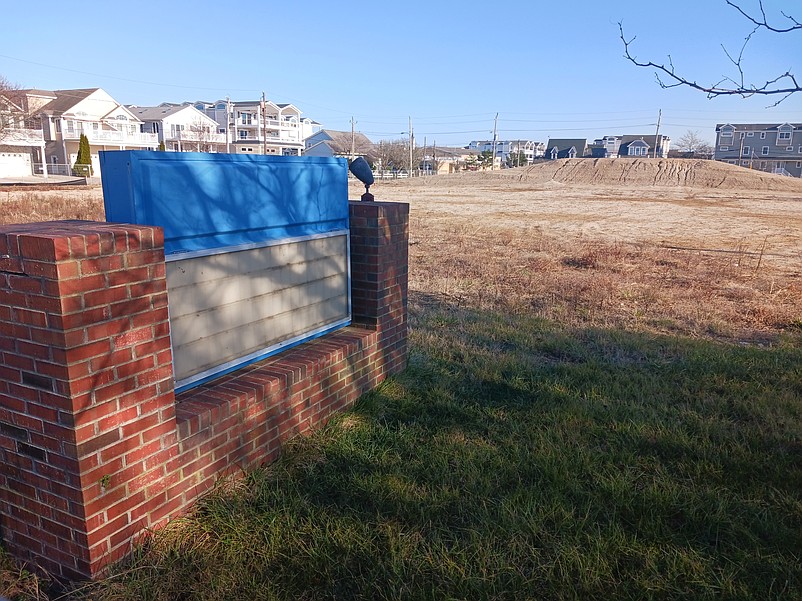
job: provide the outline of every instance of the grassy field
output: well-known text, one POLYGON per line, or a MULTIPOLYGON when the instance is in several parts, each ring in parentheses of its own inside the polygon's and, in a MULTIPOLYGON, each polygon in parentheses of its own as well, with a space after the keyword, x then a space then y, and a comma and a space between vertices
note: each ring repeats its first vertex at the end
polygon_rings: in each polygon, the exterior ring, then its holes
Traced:
MULTIPOLYGON (((70 599, 583 599, 802 599, 802 290, 798 265, 772 259, 758 238, 720 253, 683 250, 675 245, 559 235, 527 227, 479 226, 459 215, 422 218, 427 208, 413 200, 411 238, 410 367, 313 436, 294 441, 277 464, 223 482, 188 514, 152 536, 105 579, 70 592, 70 599)), ((23 599, 45 599, 44 585, 5 563, 0 590, 23 599)))

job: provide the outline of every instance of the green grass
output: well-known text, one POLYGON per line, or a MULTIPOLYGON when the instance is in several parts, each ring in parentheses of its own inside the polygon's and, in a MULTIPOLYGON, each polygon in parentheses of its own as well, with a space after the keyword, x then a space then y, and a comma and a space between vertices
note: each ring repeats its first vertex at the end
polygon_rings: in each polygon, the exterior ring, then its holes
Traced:
POLYGON ((105 582, 82 589, 81 594, 96 599, 757 599, 802 599, 802 335, 795 333, 766 348, 614 330, 574 330, 542 320, 477 312, 436 304, 414 311, 410 369, 362 399, 356 408, 310 438, 293 441, 279 463, 224 483, 186 516, 157 533, 105 582))

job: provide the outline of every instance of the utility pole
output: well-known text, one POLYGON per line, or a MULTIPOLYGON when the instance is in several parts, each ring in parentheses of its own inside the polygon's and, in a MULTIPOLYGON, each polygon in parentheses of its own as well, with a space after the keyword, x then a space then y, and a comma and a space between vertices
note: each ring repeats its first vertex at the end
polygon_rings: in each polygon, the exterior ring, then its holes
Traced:
POLYGON ((659 109, 658 114, 658 118, 656 128, 655 141, 655 145, 653 153, 653 158, 657 158, 658 138, 660 128, 661 118, 661 109, 659 109))
POLYGON ((496 151, 497 137, 497 129, 498 113, 496 113, 494 121, 493 139, 492 150, 492 154, 491 171, 493 171, 495 166, 496 151))
POLYGON ((423 150, 422 156, 423 154, 424 174, 428 173, 426 158, 427 138, 425 135, 424 139, 423 150))
MULTIPOLYGON (((738 155, 738 160, 737 164, 741 166, 743 154, 744 140, 744 135, 745 134, 741 133, 739 150, 738 155)), ((733 132, 733 136, 734 134, 736 132, 733 132)))
POLYGON ((409 177, 412 177, 413 156, 414 140, 414 133, 412 125, 412 120, 410 115, 409 120, 409 177))
POLYGON ((350 157, 353 162, 355 155, 355 123, 353 115, 351 121, 351 148, 350 157))

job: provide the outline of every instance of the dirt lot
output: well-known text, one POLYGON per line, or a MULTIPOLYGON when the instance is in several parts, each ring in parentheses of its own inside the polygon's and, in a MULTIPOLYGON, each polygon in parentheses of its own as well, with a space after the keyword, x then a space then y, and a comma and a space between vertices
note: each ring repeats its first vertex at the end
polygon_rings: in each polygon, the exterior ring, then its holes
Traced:
POLYGON ((474 173, 407 180, 379 181, 371 188, 377 199, 410 202, 413 227, 410 235, 414 241, 419 233, 415 226, 451 223, 473 230, 517 230, 528 236, 545 235, 579 243, 589 241, 640 243, 658 246, 763 253, 776 266, 795 272, 802 270, 802 181, 759 173, 719 163, 675 160, 649 163, 641 159, 617 159, 604 161, 568 160, 493 173, 474 173), (670 163, 673 169, 661 168, 660 163, 670 163), (630 168, 626 173, 618 166, 622 164, 630 168))

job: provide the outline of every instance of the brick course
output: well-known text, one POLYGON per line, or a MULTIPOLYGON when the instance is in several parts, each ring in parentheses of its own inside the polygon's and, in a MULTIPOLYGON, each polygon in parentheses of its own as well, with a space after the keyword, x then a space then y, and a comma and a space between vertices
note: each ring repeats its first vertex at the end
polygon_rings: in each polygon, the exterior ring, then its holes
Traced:
POLYGON ((10 552, 62 578, 73 579, 98 576, 108 562, 122 556, 138 533, 177 515, 225 474, 275 459, 287 438, 310 430, 406 365, 408 204, 351 202, 352 325, 180 394, 174 395, 162 234, 160 228, 89 222, 57 222, 0 227, 0 516, 3 542, 10 552))

